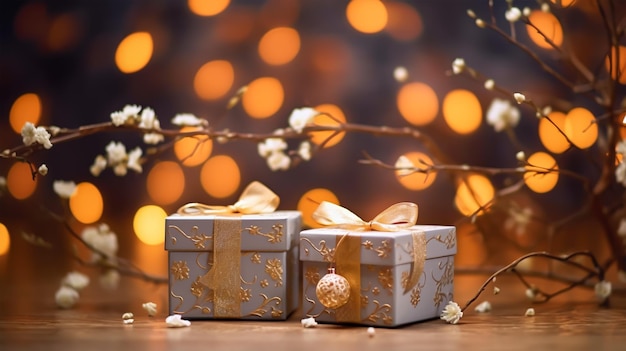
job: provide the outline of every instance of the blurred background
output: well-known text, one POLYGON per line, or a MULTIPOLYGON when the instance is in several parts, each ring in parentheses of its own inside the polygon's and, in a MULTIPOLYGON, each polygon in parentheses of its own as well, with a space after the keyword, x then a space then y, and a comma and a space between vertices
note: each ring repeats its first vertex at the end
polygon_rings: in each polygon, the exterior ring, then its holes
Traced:
MULTIPOLYGON (((2 1, 0 11, 0 150, 21 145, 20 129, 25 122, 74 128, 110 120, 110 113, 131 104, 154 108, 163 128, 172 128, 170 121, 177 113, 191 113, 208 120, 212 127, 240 132, 264 133, 286 127, 293 108, 312 106, 352 123, 397 127, 414 126, 434 139, 451 163, 495 167, 517 167, 516 148, 483 119, 496 93, 485 90, 481 82, 450 74, 452 61, 459 57, 509 90, 527 92, 538 104, 587 105, 540 70, 537 64, 493 32, 478 28, 465 12, 469 7, 485 18, 491 18, 486 0, 351 1, 323 0, 174 0, 36 1, 2 1), (245 84, 249 87, 240 104, 227 112, 227 101, 245 84)), ((457 225, 459 229, 459 264, 475 265, 501 262, 536 246, 546 248, 543 231, 523 230, 521 234, 490 239, 474 230, 455 202, 456 186, 446 174, 400 179, 392 171, 357 163, 365 152, 391 165, 401 155, 429 154, 417 140, 348 134, 292 170, 272 172, 257 152, 257 145, 249 142, 211 143, 211 149, 184 163, 170 150, 144 163, 143 173, 117 177, 108 169, 95 178, 88 169, 110 141, 123 141, 127 148, 145 147, 140 136, 127 133, 103 133, 61 144, 32 156, 32 161, 48 165, 49 175, 32 180, 27 165, 0 159, 0 175, 7 183, 0 197, 0 284, 14 282, 8 273, 21 266, 19 275, 37 277, 41 269, 34 261, 52 262, 50 275, 59 277, 77 264, 61 252, 71 252, 73 244, 63 227, 46 215, 50 211, 61 215, 64 210, 51 187, 54 180, 71 180, 79 184, 81 198, 70 211, 83 220, 73 222, 78 233, 85 226, 105 222, 118 235, 120 256, 129 258, 149 273, 167 276, 167 255, 163 248, 162 217, 188 202, 222 205, 234 203, 245 186, 257 179, 281 196, 281 209, 300 209, 302 198, 333 199, 367 220, 394 203, 407 200, 420 205, 419 223, 457 225), (53 244, 53 250, 35 247, 20 238, 23 232, 36 234, 53 244)), ((537 12, 536 22, 565 32, 567 40, 585 63, 602 63, 607 47, 599 38, 600 22, 583 22, 596 10, 585 1, 552 2, 554 14, 567 13, 568 21, 560 22, 550 13, 537 12)), ((563 177, 549 195, 520 191, 513 203, 535 215, 561 217, 575 208, 584 195, 576 183, 563 177)), ((533 111, 521 108, 522 119, 515 132, 529 152, 543 150, 533 111)), ((519 41, 537 51, 541 58, 558 62, 560 57, 518 23, 516 31, 519 41)), ((564 154, 558 164, 595 177, 596 171, 581 166, 580 160, 564 154)), ((516 222, 506 222, 506 216, 493 220, 487 228, 517 231, 516 222)), ((505 26, 506 1, 495 1, 494 16, 505 26)), ((491 191, 520 178, 507 176, 491 179, 491 191)), ((595 237, 580 238, 580 246, 604 247, 595 237)), ((514 1, 516 6, 538 8, 537 1, 514 1)))

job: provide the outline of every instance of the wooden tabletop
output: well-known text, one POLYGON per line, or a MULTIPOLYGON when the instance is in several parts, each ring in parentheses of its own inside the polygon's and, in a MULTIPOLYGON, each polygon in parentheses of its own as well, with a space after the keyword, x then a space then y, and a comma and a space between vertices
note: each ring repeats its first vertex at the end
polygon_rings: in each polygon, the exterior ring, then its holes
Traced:
MULTIPOLYGON (((68 311, 55 307, 53 296, 59 282, 54 279, 34 279, 30 276, 9 277, 5 275, 0 286, 0 350, 116 350, 139 349, 162 350, 300 350, 419 350, 483 350, 487 349, 508 350, 623 350, 626 343, 626 300, 613 299, 611 308, 602 308, 594 301, 592 291, 576 290, 545 304, 532 304, 524 298, 524 289, 513 279, 499 279, 500 295, 486 294, 478 300, 489 300, 493 306, 492 312, 480 314, 469 309, 459 324, 451 325, 437 319, 395 328, 376 328, 373 336, 368 335, 366 326, 319 325, 314 328, 302 328, 301 315, 298 310, 286 321, 193 321, 188 328, 167 328, 164 321, 167 314, 167 286, 150 284, 132 279, 123 278, 119 289, 114 292, 103 291, 97 284, 91 284, 82 293, 78 305, 68 311), (141 304, 148 301, 157 302, 160 311, 153 317, 148 317, 141 304), (124 325, 121 317, 124 312, 134 312, 135 324, 124 325), (536 310, 535 317, 527 317, 523 314, 529 306, 536 310)), ((457 276, 455 280, 455 299, 462 305, 471 297, 484 277, 457 276)))

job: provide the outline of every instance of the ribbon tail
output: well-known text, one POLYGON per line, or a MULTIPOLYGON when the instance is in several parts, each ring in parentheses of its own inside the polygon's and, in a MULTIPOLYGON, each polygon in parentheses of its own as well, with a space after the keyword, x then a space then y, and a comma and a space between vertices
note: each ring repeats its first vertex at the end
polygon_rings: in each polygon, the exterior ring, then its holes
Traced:
POLYGON ((426 247, 427 244, 425 232, 421 231, 415 231, 411 233, 412 239, 412 256, 411 271, 409 275, 407 283, 403 293, 405 294, 412 290, 418 282, 420 277, 423 273, 426 257, 427 256, 426 247))

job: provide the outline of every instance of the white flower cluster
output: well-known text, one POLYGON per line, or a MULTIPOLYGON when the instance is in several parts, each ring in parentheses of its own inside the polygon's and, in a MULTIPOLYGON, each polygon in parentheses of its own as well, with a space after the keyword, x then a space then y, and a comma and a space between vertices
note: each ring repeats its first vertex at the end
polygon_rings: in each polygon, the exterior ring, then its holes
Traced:
POLYGON ((449 301, 441 313, 440 318, 448 323, 453 324, 457 324, 463 316, 463 313, 459 305, 455 302, 449 301))
POLYGON ((127 105, 120 111, 116 111, 110 114, 112 123, 116 126, 121 126, 127 124, 137 124, 139 128, 141 128, 147 131, 144 135, 144 142, 147 144, 157 144, 165 139, 162 134, 155 132, 161 129, 159 120, 157 118, 154 110, 148 107, 142 109, 142 107, 137 105, 127 105))
POLYGON ((126 175, 129 169, 133 170, 138 173, 142 172, 141 160, 142 152, 141 148, 137 147, 128 153, 126 151, 124 143, 111 141, 106 147, 105 149, 107 153, 106 157, 102 155, 96 156, 94 162, 90 168, 90 172, 95 176, 99 176, 104 169, 111 167, 117 176, 122 176, 126 175))
POLYGON ((289 125, 298 133, 302 133, 303 129, 309 124, 313 122, 315 117, 320 114, 318 111, 312 108, 308 107, 302 108, 297 108, 293 110, 289 118, 289 125))
POLYGON ((22 128, 21 133, 22 138, 23 142, 27 147, 35 143, 42 145, 45 149, 49 149, 53 146, 50 140, 51 135, 45 128, 40 126, 36 127, 32 122, 26 122, 22 128))
POLYGON ((626 140, 621 140, 616 146, 616 151, 621 157, 621 161, 615 170, 615 174, 617 182, 621 183, 626 188, 626 140))
POLYGON ((612 291, 612 286, 611 282, 603 280, 603 281, 598 282, 594 287, 594 291, 596 296, 598 300, 602 302, 604 301, 611 295, 612 291))
POLYGON ((166 326, 172 328, 189 327, 191 324, 191 322, 187 320, 181 319, 181 315, 175 314, 176 315, 171 315, 166 318, 165 323, 166 321, 166 326))
POLYGON ((79 291, 86 287, 89 283, 89 277, 77 271, 74 271, 69 273, 62 279, 60 287, 55 294, 55 301, 58 306, 65 309, 68 309, 74 306, 79 300, 79 291))
MULTIPOLYGON (((118 250, 118 244, 117 235, 111 231, 108 225, 104 224, 101 224, 97 227, 90 226, 85 228, 81 234, 81 238, 89 245, 98 251, 93 253, 91 260, 94 262, 105 261, 111 264, 115 264, 118 250)), ((100 285, 107 290, 112 290, 116 289, 119 283, 120 276, 118 271, 114 269, 107 269, 100 275, 100 285)))
POLYGON ((520 113, 519 109, 512 105, 510 101, 497 98, 495 98, 492 102, 486 114, 486 122, 494 127, 495 131, 499 132, 506 129, 515 127, 519 123, 520 117, 520 113))
POLYGON ((56 194, 60 197, 64 199, 68 199, 74 194, 76 190, 76 186, 75 182, 71 181, 70 181, 57 180, 53 182, 53 189, 56 194))

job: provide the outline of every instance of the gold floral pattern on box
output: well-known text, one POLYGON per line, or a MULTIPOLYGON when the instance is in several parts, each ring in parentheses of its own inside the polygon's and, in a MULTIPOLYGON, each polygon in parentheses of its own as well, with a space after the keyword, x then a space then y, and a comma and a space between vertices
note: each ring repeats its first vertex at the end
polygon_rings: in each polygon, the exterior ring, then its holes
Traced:
MULTIPOLYGON (((185 233, 181 228, 175 225, 171 225, 167 228, 172 229, 177 231, 182 235, 193 243, 195 247, 202 250, 207 248, 207 243, 213 240, 213 236, 207 235, 203 233, 199 233, 199 226, 193 226, 190 234, 185 233)), ((170 236, 174 243, 176 242, 176 238, 174 236, 170 236)))
POLYGON ((272 232, 268 233, 263 233, 258 225, 252 225, 244 229, 251 235, 257 235, 261 236, 266 237, 269 243, 281 243, 283 235, 283 224, 274 224, 272 227, 272 232))
MULTIPOLYGON (((303 241, 308 242, 313 249, 320 254, 325 262, 334 262, 334 258, 335 248, 329 248, 327 245, 325 240, 320 240, 319 244, 316 246, 310 239, 306 238, 302 238, 299 240, 303 241)), ((308 249, 305 249, 305 250, 306 251, 308 256, 308 249)))
POLYGON ((441 260, 438 264, 439 272, 442 273, 438 280, 435 276, 435 272, 432 273, 432 277, 436 284, 436 291, 434 297, 434 302, 438 309, 444 301, 448 301, 452 299, 452 293, 447 294, 443 293, 443 287, 447 285, 451 285, 453 283, 454 271, 454 266, 451 259, 447 258, 446 260, 441 260))
POLYGON ((282 277, 283 275, 283 269, 282 262, 278 259, 270 259, 266 261, 265 267, 265 271, 275 283, 275 286, 283 286, 283 281, 282 277))
POLYGON ((382 240, 380 246, 374 248, 374 244, 370 240, 366 240, 361 244, 366 250, 370 250, 375 252, 379 258, 387 258, 391 252, 391 246, 388 240, 382 240))
POLYGON ((308 267, 305 273, 304 274, 304 278, 308 284, 312 286, 316 286, 318 282, 321 278, 321 275, 319 271, 314 267, 308 267))
POLYGON ((190 271, 186 261, 177 261, 172 264, 170 271, 176 280, 181 280, 188 279, 189 277, 189 271, 190 271))
POLYGON ((393 278, 392 269, 390 268, 381 268, 378 273, 377 277, 378 281, 382 288, 386 290, 390 296, 393 294, 393 278))
POLYGON ((393 324, 393 318, 391 315, 392 309, 391 305, 387 304, 380 304, 380 302, 376 300, 373 300, 373 304, 376 306, 373 312, 365 318, 364 317, 363 321, 368 321, 374 323, 378 323, 380 319, 384 325, 389 325, 393 324))
POLYGON ((251 261, 256 264, 260 264, 261 262, 261 256, 258 252, 254 252, 251 257, 251 261))
POLYGON ((441 235, 434 236, 427 241, 427 243, 431 241, 431 240, 435 240, 445 245, 446 249, 451 249, 456 246, 456 237, 453 231, 450 231, 443 239, 441 235))
MULTIPOLYGON (((254 316, 261 317, 266 314, 268 310, 267 306, 271 303, 273 303, 278 306, 282 300, 280 297, 274 297, 270 298, 264 294, 258 294, 263 297, 263 301, 260 306, 253 310, 249 315, 254 316)), ((278 308, 274 306, 270 306, 270 314, 273 318, 277 318, 282 317, 283 311, 278 308)))

